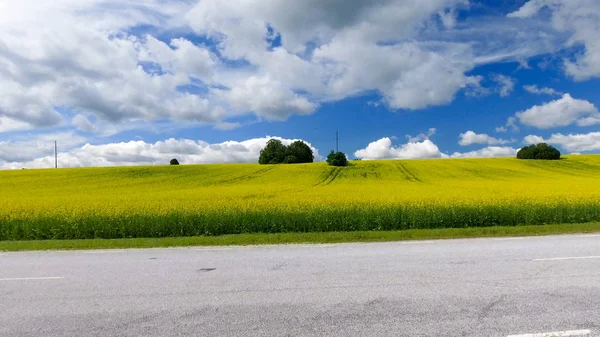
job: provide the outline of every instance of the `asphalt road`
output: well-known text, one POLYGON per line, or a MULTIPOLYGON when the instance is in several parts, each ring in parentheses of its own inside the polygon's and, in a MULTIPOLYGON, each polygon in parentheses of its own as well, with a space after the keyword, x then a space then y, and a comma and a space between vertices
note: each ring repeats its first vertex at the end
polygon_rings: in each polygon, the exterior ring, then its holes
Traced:
POLYGON ((355 336, 600 336, 600 236, 578 235, 507 239, 486 239, 360 244, 265 246, 249 247, 163 249, 106 251, 0 253, 0 336, 355 336))

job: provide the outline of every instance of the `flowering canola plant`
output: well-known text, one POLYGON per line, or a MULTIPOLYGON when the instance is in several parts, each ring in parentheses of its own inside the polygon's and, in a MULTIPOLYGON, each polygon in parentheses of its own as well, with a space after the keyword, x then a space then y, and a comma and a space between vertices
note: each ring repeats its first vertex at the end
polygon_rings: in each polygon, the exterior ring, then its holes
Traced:
POLYGON ((576 223, 600 220, 600 155, 568 156, 561 161, 525 161, 512 158, 366 161, 354 161, 349 167, 335 168, 322 163, 287 165, 239 164, 96 168, 6 171, 0 172, 0 240, 158 237, 252 233, 412 229, 417 228, 447 228, 556 223, 576 223))

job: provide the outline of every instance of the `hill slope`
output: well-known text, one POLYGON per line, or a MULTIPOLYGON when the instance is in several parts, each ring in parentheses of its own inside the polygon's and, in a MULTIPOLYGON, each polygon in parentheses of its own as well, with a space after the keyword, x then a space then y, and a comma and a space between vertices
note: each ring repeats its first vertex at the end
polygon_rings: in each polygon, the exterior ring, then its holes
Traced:
POLYGON ((338 230, 428 228, 579 222, 600 220, 600 156, 572 156, 560 161, 521 161, 514 159, 471 159, 392 161, 358 161, 345 168, 332 168, 324 163, 268 166, 253 164, 96 168, 49 170, 0 171, 0 239, 101 238, 209 235, 250 232, 323 231, 338 230))

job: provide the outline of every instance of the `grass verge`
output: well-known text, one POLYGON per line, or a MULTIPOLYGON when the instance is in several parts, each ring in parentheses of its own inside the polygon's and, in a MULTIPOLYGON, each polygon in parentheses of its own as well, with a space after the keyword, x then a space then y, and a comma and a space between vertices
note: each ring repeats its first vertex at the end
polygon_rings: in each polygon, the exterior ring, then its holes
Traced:
POLYGON ((272 244, 315 243, 370 242, 468 238, 526 236, 537 236, 559 234, 573 234, 600 233, 600 222, 579 224, 534 225, 522 226, 506 226, 448 229, 422 229, 394 231, 322 232, 300 233, 262 234, 246 234, 215 236, 160 238, 106 239, 72 240, 7 241, 0 241, 0 251, 66 250, 100 249, 153 248, 197 246, 261 245, 272 244))

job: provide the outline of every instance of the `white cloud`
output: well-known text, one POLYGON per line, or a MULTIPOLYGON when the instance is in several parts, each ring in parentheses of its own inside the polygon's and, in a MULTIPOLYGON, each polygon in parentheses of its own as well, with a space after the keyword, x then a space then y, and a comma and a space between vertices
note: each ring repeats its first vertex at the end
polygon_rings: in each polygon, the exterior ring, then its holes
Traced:
MULTIPOLYGON (((184 139, 170 139, 153 143, 147 143, 143 141, 135 141, 97 145, 88 144, 59 153, 58 160, 60 167, 117 166, 148 165, 163 165, 168 163, 172 158, 176 158, 183 164, 214 163, 234 163, 257 162, 261 150, 266 144, 269 139, 274 138, 281 140, 287 146, 296 139, 285 139, 278 137, 265 137, 246 140, 241 142, 233 141, 211 144, 201 141, 196 141, 184 139)), ((0 161, 5 160, 0 167, 4 169, 37 168, 54 167, 54 157, 46 151, 46 156, 36 156, 40 153, 33 151, 22 156, 12 156, 4 155, 1 151, 9 147, 0 142, 0 161)), ((307 142, 315 155, 316 160, 320 160, 319 151, 307 142)))
POLYGON ((478 134, 473 131, 468 131, 459 135, 460 139, 459 141, 459 145, 464 146, 468 146, 474 144, 500 145, 510 143, 510 141, 502 139, 495 138, 486 134, 478 134))
POLYGON ((538 88, 537 85, 524 85, 523 87, 526 91, 530 93, 539 95, 543 94, 552 95, 563 95, 563 93, 547 87, 538 88))
POLYGON ((574 60, 564 59, 565 72, 576 80, 585 80, 594 77, 600 76, 600 40, 597 38, 600 33, 600 27, 598 23, 600 20, 600 2, 593 0, 530 0, 517 11, 509 14, 508 17, 513 18, 529 19, 536 15, 543 8, 548 8, 552 13, 551 22, 552 26, 556 31, 569 34, 571 38, 567 41, 566 46, 583 45, 585 48, 584 52, 576 56, 574 60))
POLYGON ((580 126, 588 126, 600 123, 600 113, 593 104, 585 100, 574 99, 568 94, 564 94, 562 98, 544 104, 540 106, 536 105, 529 109, 519 112, 515 115, 519 120, 521 124, 532 126, 538 128, 544 129, 556 127, 567 126, 575 123, 580 126))
POLYGON ((427 132, 428 133, 420 133, 420 134, 416 136, 406 135, 405 137, 407 138, 408 142, 413 143, 421 142, 421 141, 429 139, 431 137, 436 134, 437 130, 436 128, 429 128, 427 132))
POLYGON ((4 164, 12 162, 27 161, 39 156, 46 155, 53 157, 54 151, 54 142, 57 141, 59 148, 65 149, 69 149, 75 146, 83 144, 86 139, 71 132, 57 132, 59 133, 36 134, 25 136, 21 136, 17 139, 13 141, 0 141, 0 164, 4 164))
POLYGON ((546 0, 531 0, 527 2, 517 11, 508 14, 507 16, 511 18, 528 18, 536 14, 539 10, 545 6, 549 2, 546 0))
POLYGON ((426 49, 418 43, 406 43, 391 45, 366 44, 360 41, 350 40, 348 37, 334 41, 315 50, 314 59, 330 68, 328 74, 328 85, 324 93, 327 97, 343 98, 358 93, 376 90, 383 95, 385 103, 392 109, 420 109, 435 105, 443 105, 451 103, 459 90, 471 86, 474 82, 464 73, 474 67, 469 49, 456 44, 440 44, 435 51, 426 49))
POLYGON ((187 15, 190 24, 196 31, 210 34, 222 39, 224 52, 234 58, 245 57, 253 57, 256 50, 266 45, 266 23, 270 24, 282 37, 282 44, 285 49, 294 52, 303 51, 307 42, 328 43, 341 35, 350 35, 366 42, 386 41, 405 38, 412 35, 422 22, 430 19, 432 15, 465 3, 465 0, 404 0, 344 1, 296 1, 292 2, 285 0, 259 1, 254 2, 235 0, 230 1, 206 0, 197 4, 187 15))
POLYGON ((516 124, 517 120, 517 117, 513 116, 509 116, 511 117, 508 117, 506 125, 504 125, 508 128, 509 126, 513 132, 518 132, 519 130, 519 129, 516 124))
POLYGON ((94 133, 99 131, 99 130, 96 126, 91 123, 87 117, 81 114, 79 114, 72 118, 72 124, 79 130, 86 132, 90 132, 94 133))
POLYGON ((509 157, 516 156, 518 149, 510 147, 504 147, 490 146, 485 148, 474 151, 463 153, 456 152, 451 155, 451 157, 456 158, 484 158, 505 157, 509 157))
POLYGON ((294 114, 304 115, 313 113, 318 105, 301 96, 294 93, 281 82, 275 81, 268 77, 259 78, 253 77, 249 77, 243 85, 238 86, 226 91, 220 91, 217 95, 230 103, 235 108, 240 111, 260 111, 262 116, 274 120, 283 120, 294 114))
POLYGON ((389 137, 385 137, 371 143, 364 149, 358 150, 354 153, 355 157, 365 160, 390 159, 408 159, 431 158, 439 158, 443 156, 436 144, 430 140, 426 139, 420 142, 410 142, 396 147, 392 145, 392 141, 389 137))
POLYGON ((0 116, 0 133, 4 132, 13 131, 17 131, 31 129, 33 126, 28 123, 17 120, 11 118, 0 116))
POLYGON ((518 126, 516 125, 517 119, 517 117, 513 116, 509 116, 506 123, 504 126, 500 126, 495 128, 495 131, 501 133, 507 132, 509 128, 510 128, 512 132, 518 132, 519 130, 518 126))
MULTIPOLYGON (((367 93, 377 93, 390 109, 419 109, 451 103, 462 89, 477 96, 491 92, 481 86, 482 76, 466 75, 478 65, 501 60, 524 60, 529 56, 555 51, 562 40, 557 31, 572 35, 571 44, 585 44, 586 50, 580 57, 565 62, 566 71, 578 80, 600 73, 598 36, 596 2, 589 0, 558 1, 531 1, 509 17, 531 18, 506 24, 506 18, 464 19, 456 13, 470 5, 468 0, 296 1, 280 0, 258 1, 230 0, 176 1, 148 0, 136 3, 113 0, 65 0, 61 1, 38 1, 34 7, 28 1, 4 1, 0 6, 0 132, 33 128, 49 128, 71 124, 87 132, 103 131, 108 124, 115 130, 129 129, 127 125, 166 120, 181 124, 210 124, 220 129, 239 127, 232 119, 241 115, 256 115, 258 120, 284 120, 293 115, 307 115, 315 112, 321 104, 367 93), (553 11, 552 32, 544 20, 533 20, 532 16, 545 5, 553 11), (194 34, 208 38, 205 45, 183 37, 194 34), (271 46, 268 40, 275 36, 280 38, 281 46, 271 46), (173 38, 159 40, 159 35, 173 38)), ((499 83, 499 94, 506 97, 513 90, 515 80, 505 75, 496 75, 491 79, 499 83)), ((594 114, 577 118, 578 125, 592 125, 600 121, 594 114)))
MULTIPOLYGON (((502 157, 508 157, 515 156, 518 150, 514 148, 510 147, 489 146, 478 150, 463 153, 457 152, 450 155, 441 152, 437 145, 430 140, 419 137, 414 137, 405 144, 394 146, 392 143, 392 138, 385 137, 370 143, 366 148, 358 150, 354 153, 355 157, 365 160, 398 159, 444 158, 479 158, 502 157)), ((476 134, 473 138, 468 131, 465 140, 474 142, 469 144, 483 143, 484 139, 489 144, 495 143, 502 144, 497 142, 505 140, 499 140, 489 136, 485 139, 476 134)))
POLYGON ((550 138, 546 139, 540 136, 532 135, 527 136, 524 140, 526 143, 533 144, 544 142, 552 145, 556 145, 570 152, 579 152, 596 151, 600 150, 600 132, 592 132, 585 134, 572 134, 564 135, 560 133, 552 134, 550 138))
POLYGON ((546 141, 542 137, 534 135, 529 135, 525 137, 524 138, 524 142, 528 144, 536 144, 545 142, 546 141))
POLYGON ((452 29, 456 26, 457 22, 457 15, 456 11, 452 10, 438 12, 438 14, 442 23, 444 27, 448 29, 452 29))
MULTIPOLYGON (((137 119, 154 120, 168 118, 200 121, 208 123, 220 122, 227 117, 201 96, 179 93, 177 87, 192 83, 192 79, 210 80, 210 72, 197 63, 207 63, 210 68, 210 52, 205 48, 193 45, 187 40, 173 39, 170 47, 151 37, 137 37, 128 35, 123 31, 132 25, 155 21, 154 6, 159 6, 158 2, 149 1, 137 6, 118 6, 118 10, 110 10, 110 1, 80 1, 70 0, 52 5, 40 4, 44 12, 33 9, 31 13, 25 9, 32 7, 27 3, 10 2, 7 6, 9 12, 18 12, 20 24, 9 20, 0 25, 0 98, 0 114, 39 127, 55 126, 64 121, 60 108, 62 107, 94 116, 98 119, 115 123, 137 119), (140 65, 144 63, 163 72, 146 70, 140 65), (30 20, 34 22, 39 15, 45 18, 34 24, 25 24, 30 20)), ((167 15, 171 6, 160 3, 160 15, 167 15)), ((0 15, 0 22, 5 18, 5 12, 0 15)))
POLYGON ((519 64, 519 69, 532 69, 532 68, 529 64, 527 60, 527 59, 522 58, 518 58, 517 61, 519 64))
POLYGON ((207 0, 199 2, 150 0, 135 4, 108 0, 67 0, 56 2, 39 2, 33 7, 27 2, 3 2, 0 12, 0 118, 37 127, 49 127, 66 124, 64 111, 74 111, 76 125, 89 132, 92 128, 83 118, 99 123, 124 124, 140 121, 171 120, 213 124, 218 127, 232 125, 227 119, 244 114, 253 114, 271 120, 283 120, 294 114, 306 115, 314 112, 321 102, 333 101, 373 91, 380 93, 385 103, 392 109, 418 109, 451 103, 458 91, 475 85, 474 77, 464 75, 475 66, 472 44, 466 42, 446 43, 437 38, 421 38, 421 30, 439 18, 445 27, 452 28, 457 24, 456 8, 468 4, 466 0, 380 0, 369 2, 290 2, 286 0, 258 1, 254 2, 207 0), (191 28, 196 34, 205 35, 217 42, 218 51, 181 37, 182 28, 191 28), (270 48, 268 36, 281 36, 281 46, 270 48), (166 41, 157 40, 155 31, 168 32, 173 38, 166 41), (132 35, 130 27, 152 27, 142 34, 132 35))
POLYGON ((514 89, 515 84, 515 80, 512 78, 508 76, 499 74, 495 74, 492 78, 499 86, 498 91, 501 97, 506 97, 510 95, 510 94, 514 89))
POLYGON ((480 75, 470 76, 467 80, 467 87, 465 91, 465 96, 478 97, 482 97, 492 94, 492 90, 489 88, 483 86, 481 82, 484 80, 484 77, 480 75))

